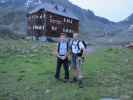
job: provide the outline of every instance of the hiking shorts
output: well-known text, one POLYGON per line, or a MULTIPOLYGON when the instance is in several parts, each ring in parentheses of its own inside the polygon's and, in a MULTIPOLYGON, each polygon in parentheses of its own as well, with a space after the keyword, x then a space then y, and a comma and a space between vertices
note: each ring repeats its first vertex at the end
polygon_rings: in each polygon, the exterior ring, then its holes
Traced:
POLYGON ((81 58, 82 57, 77 56, 79 55, 73 54, 72 55, 72 67, 75 69, 80 68, 82 63, 81 58))

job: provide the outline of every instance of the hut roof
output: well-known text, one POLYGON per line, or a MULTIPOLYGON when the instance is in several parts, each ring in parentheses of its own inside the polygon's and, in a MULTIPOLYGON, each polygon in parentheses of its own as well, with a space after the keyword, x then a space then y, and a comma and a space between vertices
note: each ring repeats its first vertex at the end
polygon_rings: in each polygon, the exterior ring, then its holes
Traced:
POLYGON ((60 5, 48 3, 43 3, 45 4, 42 4, 38 6, 29 12, 29 14, 35 13, 36 12, 40 10, 41 9, 46 9, 44 10, 55 14, 56 14, 66 17, 72 18, 78 20, 80 19, 74 15, 70 10, 68 11, 67 9, 60 5))

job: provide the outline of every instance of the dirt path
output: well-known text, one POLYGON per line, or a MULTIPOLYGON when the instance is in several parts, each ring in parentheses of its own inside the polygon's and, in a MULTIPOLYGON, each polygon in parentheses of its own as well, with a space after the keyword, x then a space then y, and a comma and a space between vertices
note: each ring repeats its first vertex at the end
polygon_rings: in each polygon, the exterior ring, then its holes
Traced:
POLYGON ((91 53, 95 52, 96 48, 92 47, 88 47, 86 50, 87 54, 91 54, 91 53))

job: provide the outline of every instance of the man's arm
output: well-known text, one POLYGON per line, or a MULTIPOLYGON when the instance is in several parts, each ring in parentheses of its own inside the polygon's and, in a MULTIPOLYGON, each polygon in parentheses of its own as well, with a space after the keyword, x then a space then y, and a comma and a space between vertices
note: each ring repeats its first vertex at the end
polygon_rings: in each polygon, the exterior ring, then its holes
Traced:
POLYGON ((79 44, 81 50, 82 48, 83 52, 83 57, 87 56, 86 55, 86 49, 83 43, 82 44, 82 40, 79 44))
POLYGON ((57 43, 56 50, 56 56, 59 57, 60 57, 58 49, 60 49, 58 47, 59 43, 57 43))
POLYGON ((85 53, 86 51, 86 49, 83 43, 82 44, 82 40, 79 44, 81 50, 82 49, 85 53))

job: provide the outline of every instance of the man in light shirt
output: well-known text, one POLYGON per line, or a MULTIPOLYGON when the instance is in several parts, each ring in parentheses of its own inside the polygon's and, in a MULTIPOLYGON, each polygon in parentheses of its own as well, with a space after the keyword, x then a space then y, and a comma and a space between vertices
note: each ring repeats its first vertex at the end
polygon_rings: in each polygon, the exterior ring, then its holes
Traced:
POLYGON ((79 39, 79 34, 78 33, 74 33, 73 38, 73 40, 71 42, 71 46, 72 60, 72 67, 74 70, 74 77, 72 81, 73 82, 77 82, 78 81, 79 82, 79 86, 82 88, 83 87, 82 83, 82 79, 83 77, 81 71, 81 67, 83 54, 84 54, 86 50, 85 51, 85 46, 83 42, 80 40, 79 39))

